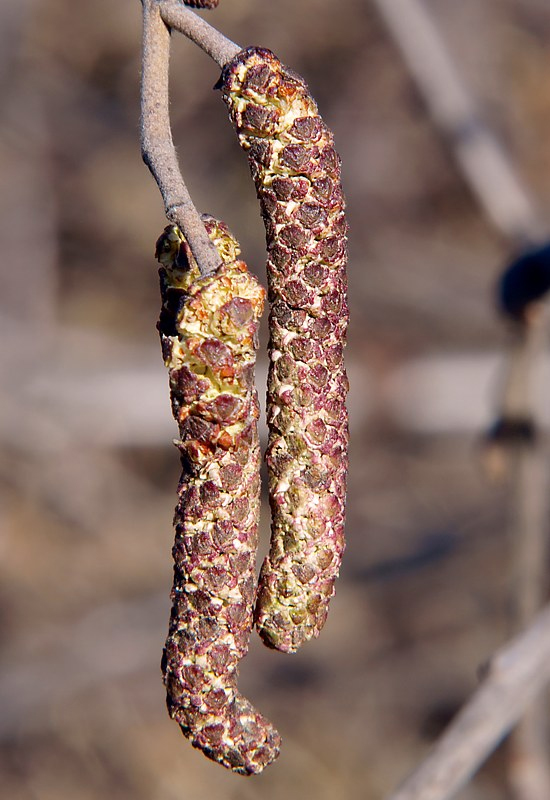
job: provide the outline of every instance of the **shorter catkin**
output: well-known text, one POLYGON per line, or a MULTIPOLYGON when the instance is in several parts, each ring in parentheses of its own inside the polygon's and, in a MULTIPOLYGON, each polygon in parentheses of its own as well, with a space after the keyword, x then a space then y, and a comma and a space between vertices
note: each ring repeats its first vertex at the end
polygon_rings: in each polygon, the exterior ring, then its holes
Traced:
POLYGON ((247 653, 256 588, 255 571, 260 495, 260 453, 257 429, 258 405, 254 377, 258 325, 263 308, 265 291, 238 258, 239 247, 224 225, 210 217, 203 220, 220 256, 221 265, 213 275, 201 278, 187 243, 176 226, 168 226, 156 244, 163 304, 158 325, 165 364, 169 368, 172 410, 179 427, 182 471, 179 487, 179 501, 175 514, 174 574, 171 620, 162 663, 169 712, 195 747, 201 749, 208 757, 243 775, 258 773, 278 756, 280 740, 274 728, 236 689, 238 662, 247 653))

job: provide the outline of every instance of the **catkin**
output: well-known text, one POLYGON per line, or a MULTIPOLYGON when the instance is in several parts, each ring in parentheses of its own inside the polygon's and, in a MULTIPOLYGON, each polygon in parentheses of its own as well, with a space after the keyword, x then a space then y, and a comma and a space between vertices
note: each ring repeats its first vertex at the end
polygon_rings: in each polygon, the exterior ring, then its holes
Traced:
POLYGON ((172 410, 179 427, 182 473, 178 490, 179 500, 175 514, 174 574, 171 620, 162 663, 169 712, 187 737, 210 758, 241 774, 257 773, 278 756, 280 740, 275 730, 236 689, 239 660, 245 655, 253 622, 255 570, 260 494, 260 454, 257 430, 258 402, 253 379, 258 326, 264 303, 264 290, 238 258, 239 247, 224 225, 211 218, 205 218, 206 228, 219 253, 222 264, 214 274, 201 279, 187 244, 176 226, 168 226, 156 244, 163 305, 158 325, 165 364, 169 370, 172 410))
POLYGON ((214 8, 218 6, 219 0, 183 0, 184 5, 194 8, 199 8, 210 9, 214 8))
POLYGON ((343 358, 348 315, 346 296, 346 223, 340 177, 340 160, 334 149, 333 136, 324 123, 303 79, 288 69, 268 50, 252 47, 240 52, 224 69, 218 84, 251 168, 266 228, 270 313, 270 363, 267 393, 269 437, 267 456, 272 524, 271 550, 262 567, 255 621, 265 644, 284 651, 295 651, 303 641, 317 635, 324 624, 343 552, 347 461, 348 427, 345 399, 348 387, 343 358))

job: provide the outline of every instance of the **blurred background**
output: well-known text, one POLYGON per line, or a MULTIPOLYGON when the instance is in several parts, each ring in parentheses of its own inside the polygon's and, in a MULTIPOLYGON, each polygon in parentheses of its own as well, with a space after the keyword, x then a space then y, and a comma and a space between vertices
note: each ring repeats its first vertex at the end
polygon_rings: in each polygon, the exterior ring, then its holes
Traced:
MULTIPOLYGON (((481 465, 480 438, 494 417, 509 332, 496 313, 494 281, 520 242, 489 219, 441 135, 375 1, 225 0, 205 17, 237 43, 266 45, 307 80, 341 153, 350 224, 350 325, 347 361, 350 380, 351 453, 346 558, 322 637, 292 657, 265 650, 255 634, 241 672, 241 688, 277 726, 284 740, 281 757, 262 777, 246 779, 229 774, 193 750, 166 713, 159 664, 169 616, 173 508, 180 468, 156 326, 159 306, 154 244, 165 224, 160 195, 140 158, 138 137, 141 10, 138 0, 21 0, 0 6, 0 794, 8 800, 131 800, 326 798, 382 799, 418 761, 477 684, 477 669, 509 635, 511 486, 490 481, 481 465)), ((427 8, 483 121, 495 136, 537 215, 544 220, 550 205, 550 8, 544 0, 425 0, 427 8)), ((191 43, 174 34, 171 78, 173 132, 185 178, 198 208, 224 219, 241 242, 245 259, 265 284, 264 234, 248 169, 216 91, 217 67, 191 43)), ((463 800, 509 799, 504 745, 459 796, 463 800)), ((270 520, 264 503, 261 548, 267 548, 270 520)), ((265 351, 257 375, 261 388, 267 369, 265 351)))

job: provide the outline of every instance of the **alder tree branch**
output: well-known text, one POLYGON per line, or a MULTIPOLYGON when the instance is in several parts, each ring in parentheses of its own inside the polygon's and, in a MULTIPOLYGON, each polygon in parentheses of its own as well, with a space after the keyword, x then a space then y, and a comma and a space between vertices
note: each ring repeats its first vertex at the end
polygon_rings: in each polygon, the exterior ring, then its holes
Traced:
POLYGON ((518 721, 529 705, 550 680, 550 606, 546 606, 527 629, 495 654, 487 667, 482 683, 436 743, 425 760, 388 800, 449 800, 473 775, 488 756, 518 721))
POLYGON ((143 10, 143 37, 141 103, 141 144, 142 156, 157 183, 163 199, 167 218, 181 229, 203 276, 213 273, 218 268, 220 261, 218 253, 209 238, 199 213, 193 203, 180 171, 171 133, 169 113, 169 65, 170 31, 160 16, 158 0, 142 0, 143 10))

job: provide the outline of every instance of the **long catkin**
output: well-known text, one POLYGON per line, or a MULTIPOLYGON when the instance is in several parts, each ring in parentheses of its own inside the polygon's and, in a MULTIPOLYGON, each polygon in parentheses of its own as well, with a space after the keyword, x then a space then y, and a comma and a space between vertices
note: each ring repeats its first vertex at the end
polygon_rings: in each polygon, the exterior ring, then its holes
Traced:
POLYGON ((348 315, 346 296, 346 223, 340 177, 340 160, 334 149, 333 136, 324 123, 303 79, 288 69, 268 50, 252 47, 240 52, 224 69, 218 84, 251 168, 266 229, 270 310, 270 364, 267 393, 269 437, 267 456, 272 523, 271 549, 262 567, 256 613, 256 624, 265 644, 284 651, 295 651, 303 641, 317 635, 324 624, 343 554, 348 432, 345 399, 348 387, 343 358, 348 315))
POLYGON ((258 402, 253 379, 258 326, 264 303, 264 290, 238 258, 239 246, 222 223, 208 217, 204 222, 223 263, 213 275, 201 279, 186 242, 176 226, 168 226, 156 244, 163 305, 158 325, 165 364, 169 370, 172 409, 179 428, 182 473, 178 490, 179 500, 175 514, 174 574, 171 620, 162 663, 169 712, 195 747, 224 766, 242 774, 258 773, 278 756, 280 740, 275 730, 236 689, 239 660, 245 655, 252 627, 255 592, 255 570, 260 494, 260 454, 257 430, 258 402))

